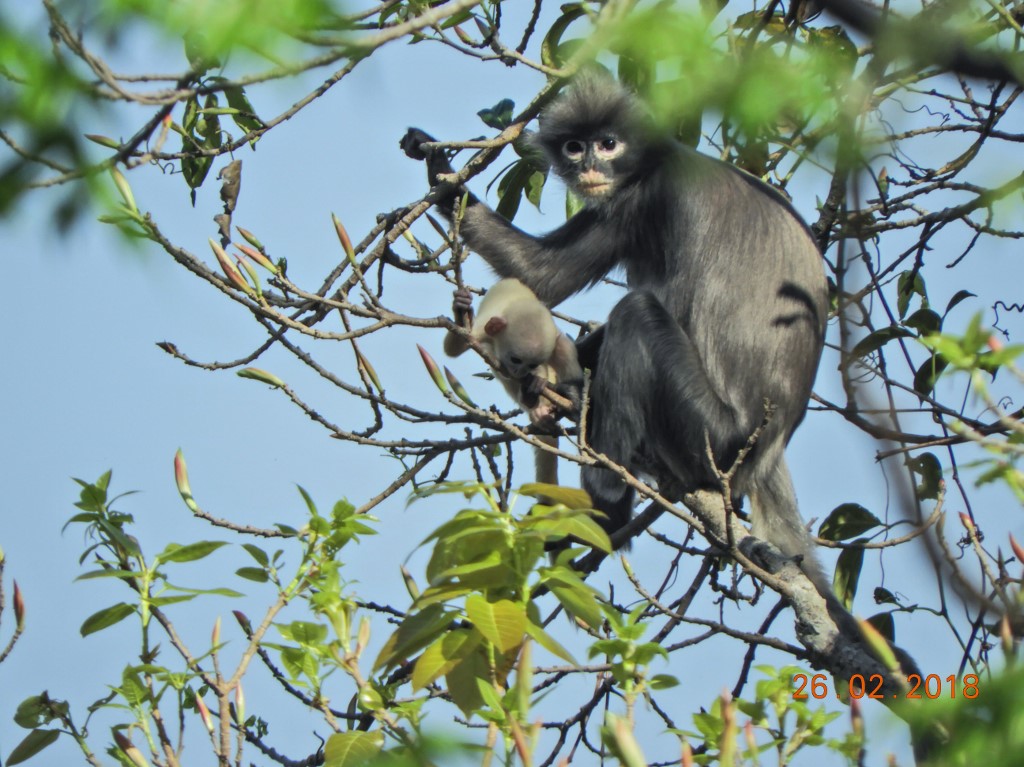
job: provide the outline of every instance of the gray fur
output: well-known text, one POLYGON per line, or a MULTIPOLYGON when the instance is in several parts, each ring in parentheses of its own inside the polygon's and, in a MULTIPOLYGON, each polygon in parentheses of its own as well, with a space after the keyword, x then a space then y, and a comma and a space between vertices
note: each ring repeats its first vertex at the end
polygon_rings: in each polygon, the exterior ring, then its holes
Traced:
MULTIPOLYGON (((541 236, 527 235, 471 196, 461 228, 465 241, 503 277, 520 278, 549 307, 597 282, 617 265, 625 266, 630 291, 613 310, 599 338, 579 344, 583 365, 594 370, 588 433, 592 447, 632 470, 642 470, 650 463, 668 468, 684 490, 717 486, 704 450, 706 430, 718 465, 727 469, 764 418, 766 400, 775 412, 734 479, 734 492, 751 496, 755 531, 788 554, 806 558, 805 569, 821 587, 824 581, 799 514, 782 452, 805 412, 822 347, 827 311, 827 293, 821 256, 808 229, 780 194, 751 176, 648 131, 643 110, 631 95, 607 78, 588 76, 579 80, 544 112, 536 140, 572 189, 582 173, 598 174, 613 181, 612 191, 589 200, 585 208, 558 229, 541 236), (593 152, 605 136, 626 144, 625 153, 604 161, 593 152), (574 138, 588 147, 584 157, 566 159, 565 142, 574 138)), ((581 479, 613 531, 626 523, 632 513, 633 493, 611 472, 586 466, 581 479)), ((431 181, 450 167, 442 154, 426 154, 431 181)), ((426 135, 412 129, 402 142, 411 156, 426 135)))

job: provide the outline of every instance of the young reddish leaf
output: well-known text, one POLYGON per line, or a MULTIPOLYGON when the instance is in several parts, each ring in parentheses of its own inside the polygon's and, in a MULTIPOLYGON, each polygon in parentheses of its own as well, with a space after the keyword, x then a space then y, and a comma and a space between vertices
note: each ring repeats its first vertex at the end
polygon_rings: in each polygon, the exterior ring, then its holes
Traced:
POLYGON ((201 697, 197 695, 195 699, 197 709, 202 721, 208 732, 212 734, 214 731, 214 724, 209 710, 201 697))
POLYGON ((25 608, 25 604, 23 594, 16 580, 13 583, 13 604, 16 623, 16 629, 21 632, 24 628, 25 608))
POLYGON ((1016 541, 1011 533, 1009 536, 1010 545, 1019 563, 1024 564, 1024 548, 1016 541))
POLYGON ((442 393, 447 394, 448 390, 446 383, 437 364, 429 354, 418 344, 416 345, 425 366, 434 383, 442 393))
POLYGON ((230 283, 248 295, 254 295, 253 289, 245 279, 241 275, 224 250, 218 243, 210 238, 209 243, 222 270, 230 283))
POLYGON ((351 264, 355 265, 356 261, 356 255, 347 231, 338 217, 332 213, 332 220, 339 240, 348 259, 351 264))
POLYGON ((263 253, 251 247, 234 243, 236 247, 251 259, 265 269, 275 275, 279 274, 279 270, 276 265, 271 262, 263 253))

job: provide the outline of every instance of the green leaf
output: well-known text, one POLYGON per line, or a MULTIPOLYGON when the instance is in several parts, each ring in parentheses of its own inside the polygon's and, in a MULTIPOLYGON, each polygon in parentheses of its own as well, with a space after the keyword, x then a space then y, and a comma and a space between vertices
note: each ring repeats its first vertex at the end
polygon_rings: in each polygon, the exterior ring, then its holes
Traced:
MULTIPOLYGON (((181 158, 182 174, 188 186, 194 190, 200 187, 208 174, 212 164, 212 157, 195 154, 186 154, 181 158)), ((197 151, 199 148, 192 139, 183 139, 183 152, 197 151)))
POLYGON ((169 544, 156 558, 165 563, 178 563, 196 561, 205 557, 227 544, 221 541, 203 541, 185 545, 169 544))
POLYGON ((524 160, 517 160, 501 179, 498 185, 498 192, 499 202, 495 209, 497 213, 507 220, 512 221, 517 213, 522 197, 526 190, 531 176, 535 171, 531 164, 524 160))
POLYGON ((467 617, 487 640, 503 653, 511 651, 521 644, 527 629, 528 621, 524 605, 508 600, 501 600, 490 602, 478 593, 467 597, 465 605, 467 617))
POLYGON ((461 662, 449 671, 445 676, 445 683, 452 700, 467 717, 485 704, 478 688, 478 680, 489 680, 491 672, 487 659, 484 655, 481 644, 461 662))
POLYGON ((927 452, 907 461, 910 469, 921 477, 921 481, 917 488, 917 495, 923 499, 938 500, 942 485, 942 465, 934 454, 927 452))
POLYGON ((269 581, 269 576, 266 571, 260 568, 250 567, 242 567, 235 571, 238 576, 247 580, 259 583, 264 583, 269 581))
POLYGON ((483 638, 479 631, 468 629, 456 629, 443 635, 426 649, 417 661, 411 677, 413 692, 423 688, 438 678, 449 673, 459 664, 471 656, 481 643, 483 638))
POLYGON ((607 533, 589 514, 576 513, 570 516, 541 518, 530 526, 546 533, 552 538, 563 537, 572 537, 606 553, 611 553, 611 543, 607 533))
POLYGON ((864 358, 876 351, 893 339, 911 337, 914 335, 909 331, 902 327, 896 325, 880 329, 871 333, 856 344, 851 351, 852 356, 858 358, 864 358))
MULTIPOLYGON (((252 132, 264 127, 263 121, 256 115, 255 110, 241 87, 228 87, 223 91, 230 107, 238 111, 231 118, 239 128, 246 133, 252 132)), ((257 137, 253 137, 250 142, 251 146, 255 145, 257 137)))
POLYGON ((556 656, 573 665, 578 665, 576 661, 570 653, 559 643, 538 625, 532 621, 528 621, 526 629, 528 635, 544 648, 556 656))
POLYGON ((554 504, 562 504, 571 509, 593 509, 593 501, 587 492, 582 489, 544 483, 527 483, 519 488, 520 494, 536 498, 544 497, 554 504))
POLYGON ((33 729, 37 728, 53 719, 52 708, 54 703, 45 694, 28 697, 20 703, 13 717, 16 724, 25 729, 33 729))
POLYGON ((898 296, 897 303, 899 316, 901 319, 905 317, 911 300, 914 294, 920 295, 922 302, 922 306, 927 306, 927 296, 924 282, 919 272, 915 271, 906 271, 901 273, 898 279, 898 296))
POLYGON ((833 590, 847 610, 851 609, 853 600, 855 596, 864 556, 864 548, 849 548, 843 550, 838 559, 833 579, 833 590))
POLYGON ((136 572, 129 570, 110 569, 106 570, 92 571, 79 576, 75 579, 76 581, 110 577, 122 578, 136 576, 136 572))
POLYGON ((565 196, 565 211, 567 220, 571 218, 585 208, 584 198, 568 189, 565 196))
POLYGON ((135 613, 135 608, 125 603, 119 603, 113 606, 97 612, 88 617, 81 626, 80 633, 82 637, 98 632, 116 624, 135 613))
POLYGON ((380 731, 370 732, 362 732, 354 731, 337 733, 331 736, 327 741, 324 748, 324 767, 355 767, 368 764, 380 754, 383 746, 383 736, 380 731))
POLYGON ((915 391, 924 396, 930 395, 933 390, 938 379, 949 364, 946 358, 941 356, 933 355, 930 359, 926 360, 918 369, 915 374, 913 387, 915 391))
POLYGON ((669 689, 678 686, 680 683, 677 677, 667 674, 659 674, 651 677, 649 683, 652 689, 659 690, 669 689))
POLYGON ((905 326, 913 328, 923 335, 938 333, 941 329, 942 319, 936 312, 929 308, 922 308, 915 312, 903 322, 905 326))
POLYGON ((264 567, 269 566, 269 557, 264 550, 253 544, 246 543, 241 546, 254 558, 258 564, 264 567))
POLYGON ((895 628, 892 613, 886 612, 874 615, 867 619, 870 624, 883 636, 891 642, 895 640, 895 628))
POLYGON ((295 621, 281 628, 283 634, 294 641, 304 645, 319 645, 326 641, 328 631, 325 625, 304 621, 295 621))
POLYGON ((440 605, 430 605, 418 613, 406 617, 398 628, 386 642, 374 664, 373 670, 376 671, 407 659, 413 654, 432 643, 441 633, 448 629, 453 618, 458 614, 454 611, 445 609, 440 605))
POLYGON ((571 3, 562 6, 564 13, 551 27, 541 44, 541 60, 544 65, 550 67, 557 67, 561 65, 563 59, 559 54, 561 39, 570 24, 585 15, 585 11, 581 3, 571 3))
POLYGON ((12 751, 8 757, 6 764, 10 767, 28 760, 49 746, 57 740, 60 734, 59 730, 34 730, 19 743, 12 751))
POLYGON ((580 619, 592 628, 597 628, 603 623, 603 614, 593 594, 589 590, 569 588, 569 587, 551 585, 551 591, 562 605, 571 615, 580 619))
POLYGON ((957 305, 968 298, 972 297, 976 297, 976 294, 966 290, 960 290, 952 297, 948 303, 945 311, 942 316, 944 317, 957 305))
POLYGON ((865 508, 855 503, 845 503, 835 508, 822 523, 819 529, 818 537, 830 541, 841 541, 856 537, 880 525, 881 521, 865 508))
POLYGON ((507 98, 503 99, 492 107, 483 109, 476 113, 487 126, 499 130, 503 130, 511 124, 515 105, 513 100, 507 98))

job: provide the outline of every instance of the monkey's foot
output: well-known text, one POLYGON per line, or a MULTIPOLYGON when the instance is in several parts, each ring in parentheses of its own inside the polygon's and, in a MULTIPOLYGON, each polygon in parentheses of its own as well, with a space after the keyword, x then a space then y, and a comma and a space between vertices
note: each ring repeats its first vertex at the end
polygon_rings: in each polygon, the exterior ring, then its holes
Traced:
POLYGON ((799 568, 803 558, 800 556, 788 557, 772 544, 751 535, 741 540, 738 546, 739 551, 753 562, 772 574, 776 574, 787 561, 794 561, 799 568))

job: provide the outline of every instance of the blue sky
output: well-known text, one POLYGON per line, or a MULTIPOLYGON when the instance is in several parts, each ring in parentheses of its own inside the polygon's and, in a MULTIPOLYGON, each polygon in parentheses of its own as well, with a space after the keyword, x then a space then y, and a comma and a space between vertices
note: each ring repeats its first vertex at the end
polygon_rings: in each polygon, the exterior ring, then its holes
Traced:
MULTIPOLYGON (((188 458, 195 497, 209 513, 247 524, 302 523, 303 506, 294 484, 304 486, 324 510, 343 495, 358 504, 388 484, 397 466, 377 452, 338 442, 288 404, 280 393, 228 371, 213 373, 186 367, 155 346, 166 339, 200 361, 243 357, 266 337, 245 311, 181 269, 151 243, 131 247, 110 228, 87 219, 61 238, 51 226, 52 195, 29 195, 3 223, 7 329, 0 339, 4 370, 0 377, 3 486, 0 543, 7 555, 6 583, 16 577, 25 593, 29 622, 23 641, 0 673, 0 754, 7 754, 24 734, 9 719, 18 700, 45 689, 82 707, 102 695, 128 662, 134 628, 128 623, 81 640, 76 630, 88 614, 129 596, 110 583, 74 582, 83 545, 80 528, 60 532, 78 494, 70 476, 91 480, 113 467, 115 491, 140 490, 117 507, 137 517, 139 538, 152 554, 169 541, 230 538, 192 520, 174 488, 171 458, 180 446, 188 458)), ((242 196, 234 222, 255 231, 274 256, 287 256, 293 281, 314 285, 342 256, 329 219, 336 212, 357 241, 373 226, 375 215, 414 201, 426 190, 423 169, 403 156, 396 142, 410 123, 443 137, 466 138, 489 132, 474 113, 506 96, 523 106, 543 82, 539 74, 495 64, 460 66, 462 57, 436 46, 397 44, 379 52, 312 106, 260 142, 255 152, 243 150, 242 196)), ((792 443, 789 460, 805 517, 822 517, 841 502, 860 502, 881 517, 888 501, 871 442, 830 414, 811 414, 792 443)), ((429 503, 406 509, 402 493, 377 510, 383 533, 348 556, 365 596, 407 604, 397 566, 449 511, 429 503)), ((152 212, 171 239, 213 263, 206 241, 216 233, 211 217, 221 209, 213 174, 192 208, 183 178, 148 167, 128 174, 140 209, 152 212)), ((414 346, 419 342, 440 357, 441 332, 407 331, 365 348, 387 389, 432 410, 444 405, 425 375, 414 346)), ((704 647, 685 657, 689 667, 664 669, 683 679, 687 714, 733 683, 739 647, 726 656, 704 647)), ((327 417, 353 429, 366 425, 367 414, 274 352, 256 364, 296 384, 327 417)), ((409 314, 447 314, 451 295, 440 279, 390 281, 390 302, 409 314)), ((316 85, 328 73, 249 91, 258 113, 272 116, 316 85)), ((229 626, 233 601, 219 598, 184 610, 183 631, 200 647, 220 614, 229 626)), ((256 594, 230 574, 242 561, 225 552, 213 556, 197 571, 182 570, 184 585, 227 585, 256 594)), ((931 673, 954 674, 957 655, 916 636, 899 638, 931 673)), ((560 192, 554 184, 545 193, 543 220, 530 211, 522 225, 530 231, 554 227, 564 216, 560 192)), ((612 290, 594 292, 568 306, 579 316, 601 320, 615 300, 612 290)), ((327 365, 351 371, 350 349, 302 340, 327 365)), ((921 555, 890 570, 888 585, 913 593, 915 569, 927 566, 921 555)), ((481 367, 467 356, 451 367, 504 406, 502 390, 471 378, 481 367)), ((117 129, 100 120, 82 126, 82 133, 129 134, 141 112, 117 129)), ((836 390, 836 360, 827 355, 819 373, 818 391, 836 390)), ((468 280, 484 287, 491 279, 476 258, 467 267, 468 280)), ((892 726, 881 739, 882 748, 899 747, 901 730, 892 726)), ((287 743, 294 758, 312 751, 308 738, 287 743)), ((255 681, 249 707, 258 712, 265 687, 255 681)), ((797 203, 806 217, 813 217, 813 192, 797 203)), ((645 541, 631 555, 644 568, 645 541)), ((608 582, 608 564, 594 582, 600 589, 608 582)), ((123 57, 150 55, 142 43, 123 57)), ((55 749, 37 763, 69 753, 55 749)), ((304 736, 315 726, 298 718, 304 736)), ((157 49, 160 56, 177 56, 176 49, 157 49)))

